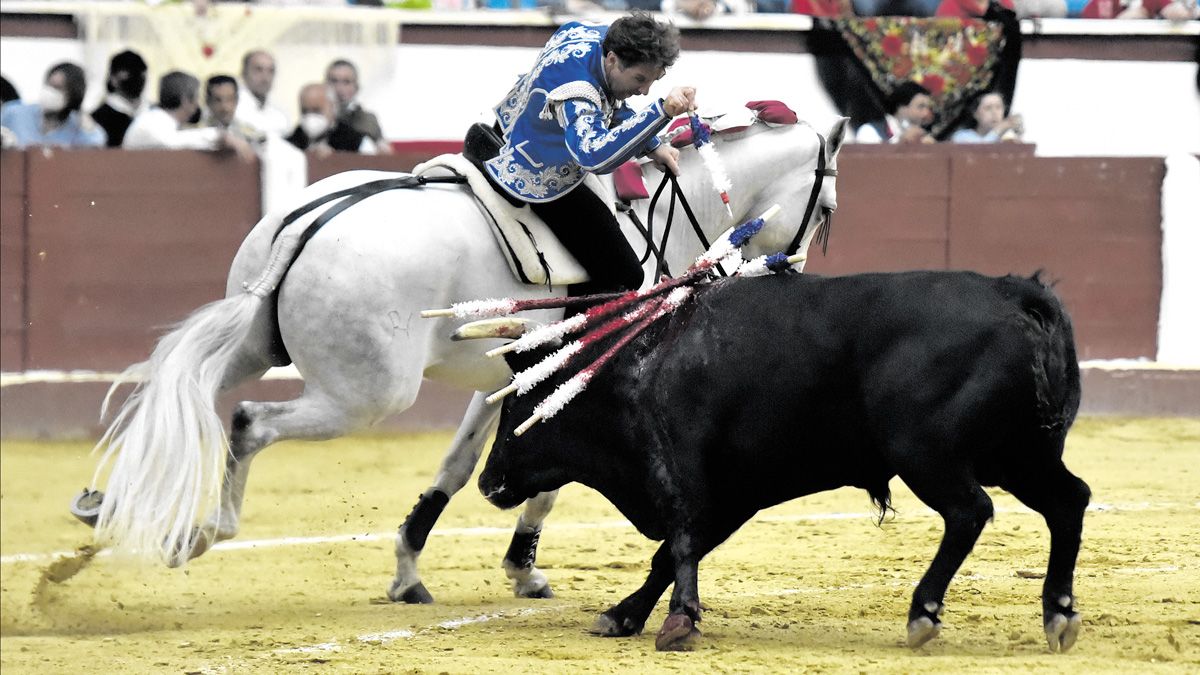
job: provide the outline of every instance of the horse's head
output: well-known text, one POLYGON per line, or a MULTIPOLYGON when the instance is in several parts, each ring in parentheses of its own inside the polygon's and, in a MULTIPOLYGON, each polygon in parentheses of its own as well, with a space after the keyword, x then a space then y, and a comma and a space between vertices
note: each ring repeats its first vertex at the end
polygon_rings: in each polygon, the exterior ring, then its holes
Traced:
MULTIPOLYGON (((805 123, 776 125, 754 122, 731 133, 713 133, 712 140, 732 184, 729 194, 733 218, 729 217, 715 191, 709 170, 694 147, 684 147, 680 159, 680 185, 708 238, 712 240, 725 230, 757 216, 776 203, 782 207, 782 213, 764 228, 743 250, 746 257, 776 253, 781 251, 805 253, 818 230, 826 226, 837 205, 836 184, 837 156, 844 139, 848 118, 840 118, 825 135, 805 123)), ((677 225, 667 249, 667 256, 674 273, 684 269, 704 249, 686 227, 677 225)), ((661 223, 666 219, 669 199, 661 199, 656 213, 661 223)), ((658 175, 650 174, 647 180, 652 186, 658 183, 658 175)))
MULTIPOLYGON (((743 253, 748 257, 779 252, 806 255, 811 242, 822 232, 827 235, 830 221, 837 206, 837 157, 844 140, 848 118, 840 118, 825 135, 805 123, 765 131, 757 137, 757 162, 753 154, 739 160, 756 162, 760 167, 751 174, 765 177, 757 190, 743 196, 747 200, 742 221, 775 203, 782 207, 782 214, 750 242, 743 253)), ((799 262, 796 267, 802 269, 805 262, 799 262)), ((754 186, 748 183, 745 187, 748 191, 754 186)))

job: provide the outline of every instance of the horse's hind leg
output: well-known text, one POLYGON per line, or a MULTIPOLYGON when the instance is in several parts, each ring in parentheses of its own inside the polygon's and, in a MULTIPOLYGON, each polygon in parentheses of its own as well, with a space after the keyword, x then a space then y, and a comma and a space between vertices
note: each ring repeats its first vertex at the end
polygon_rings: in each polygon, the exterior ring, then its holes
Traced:
POLYGON ((395 542, 397 565, 396 575, 387 593, 390 600, 412 604, 433 602, 433 598, 420 580, 416 563, 431 530, 450 498, 464 486, 477 465, 484 442, 499 416, 499 407, 487 404, 483 393, 475 393, 454 439, 443 460, 433 485, 422 494, 398 531, 395 542))
POLYGON ((234 410, 229 452, 221 492, 221 507, 196 531, 189 557, 194 558, 208 550, 214 543, 235 537, 238 531, 245 489, 251 462, 260 451, 274 442, 291 439, 324 440, 340 437, 360 424, 342 408, 333 404, 323 397, 306 393, 301 398, 285 402, 240 402, 234 410))
POLYGON ((1053 652, 1064 652, 1070 649, 1078 639, 1083 617, 1074 610, 1073 577, 1078 553, 1080 548, 1084 513, 1090 498, 1090 490, 1086 483, 1068 471, 1059 458, 1050 465, 1013 472, 1000 486, 1044 517, 1051 534, 1051 550, 1042 594, 1043 614, 1043 625, 1049 648, 1053 652))

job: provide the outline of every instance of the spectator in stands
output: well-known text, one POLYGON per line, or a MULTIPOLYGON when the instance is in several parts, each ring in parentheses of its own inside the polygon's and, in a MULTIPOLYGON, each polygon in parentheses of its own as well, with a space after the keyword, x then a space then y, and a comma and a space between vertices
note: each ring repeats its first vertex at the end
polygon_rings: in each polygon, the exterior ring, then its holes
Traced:
POLYGON ((75 147, 80 146, 103 146, 106 142, 106 132, 80 111, 86 89, 86 80, 82 67, 65 61, 52 67, 47 74, 37 102, 27 104, 15 101, 4 104, 0 117, 0 125, 11 131, 13 144, 18 147, 41 146, 75 147))
POLYGON ((113 56, 110 61, 106 85, 107 95, 104 103, 92 112, 92 118, 107 132, 107 147, 120 147, 129 126, 141 107, 141 98, 145 87, 147 74, 147 65, 140 55, 130 50, 125 50, 113 56))
POLYGON ((925 126, 933 121, 932 97, 926 88, 912 81, 905 81, 896 87, 886 100, 885 107, 887 113, 884 118, 869 122, 859 127, 856 132, 856 140, 860 143, 932 143, 936 140, 926 131, 925 126))
POLYGON ((1200 8, 1194 0, 1090 0, 1080 14, 1080 18, 1101 19, 1143 19, 1147 18, 1180 21, 1200 18, 1200 8))
POLYGON ((15 88, 6 77, 0 76, 0 106, 14 100, 19 100, 19 95, 15 88))
POLYGON ((337 106, 337 121, 365 135, 373 143, 378 154, 391 154, 391 147, 383 138, 381 128, 375 115, 363 109, 357 98, 359 90, 358 74, 355 66, 347 60, 339 59, 329 65, 326 72, 326 83, 335 94, 337 106))
POLYGON ((281 137, 287 133, 290 125, 287 115, 281 110, 268 102, 268 97, 273 85, 276 72, 276 65, 274 57, 264 50, 251 50, 244 55, 242 65, 242 75, 243 85, 240 89, 236 117, 241 124, 254 130, 260 135, 276 135, 281 137))
POLYGON ((1010 115, 1006 117, 1004 101, 999 93, 989 92, 975 100, 972 112, 975 122, 973 127, 957 129, 951 137, 951 141, 957 143, 993 143, 1003 141, 1019 142, 1023 133, 1023 121, 1020 115, 1010 115))
MULTIPOLYGON (((850 0, 789 0, 790 7, 792 13, 807 15, 817 17, 851 17, 855 15, 853 4, 850 0)), ((758 2, 759 12, 776 10, 764 10, 762 1, 758 2)))
POLYGON ((252 161, 255 157, 254 152, 246 140, 226 130, 211 127, 199 128, 184 128, 185 124, 195 124, 200 121, 199 80, 190 74, 179 71, 172 71, 161 78, 159 84, 159 104, 137 115, 125 135, 123 147, 127 149, 158 149, 233 150, 243 161, 252 161))
POLYGON ((374 143, 363 133, 353 128, 343 120, 337 118, 335 100, 331 90, 323 84, 315 83, 302 87, 299 99, 300 118, 299 123, 287 140, 301 150, 312 150, 321 158, 334 151, 359 152, 366 154, 374 154, 375 148, 374 143))
POLYGON ((931 17, 938 8, 940 0, 852 0, 853 13, 859 16, 898 16, 931 17))
POLYGON ((253 144, 261 143, 266 138, 264 133, 245 124, 235 117, 239 101, 239 87, 237 81, 229 75, 218 74, 211 77, 205 83, 205 101, 206 115, 204 121, 204 126, 227 130, 253 144))
POLYGON ((681 14, 695 21, 703 21, 717 14, 743 14, 747 12, 748 8, 745 0, 661 0, 661 11, 665 14, 681 14))
POLYGON ((973 18, 983 18, 987 13, 990 4, 997 4, 1010 11, 1015 11, 1013 0, 941 0, 934 15, 938 17, 973 18))

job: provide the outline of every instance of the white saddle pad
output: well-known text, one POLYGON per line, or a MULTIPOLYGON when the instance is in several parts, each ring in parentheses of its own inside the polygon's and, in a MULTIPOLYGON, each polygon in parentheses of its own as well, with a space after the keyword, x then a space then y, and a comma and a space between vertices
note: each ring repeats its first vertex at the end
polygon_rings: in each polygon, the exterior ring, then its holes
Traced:
MULTIPOLYGON (((563 246, 540 217, 528 207, 517 208, 500 196, 472 163, 460 154, 443 154, 413 168, 413 174, 430 176, 447 175, 453 172, 466 176, 470 187, 492 216, 493 230, 498 245, 518 280, 537 285, 563 285, 579 283, 589 279, 587 272, 563 246)), ((594 176, 588 175, 588 186, 599 195, 605 195, 606 191, 594 176)))

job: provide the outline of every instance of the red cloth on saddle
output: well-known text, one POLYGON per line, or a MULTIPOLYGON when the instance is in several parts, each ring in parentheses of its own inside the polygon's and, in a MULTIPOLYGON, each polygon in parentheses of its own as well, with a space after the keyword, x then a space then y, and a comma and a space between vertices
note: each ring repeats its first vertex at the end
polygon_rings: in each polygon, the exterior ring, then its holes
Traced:
POLYGON ((641 165, 634 161, 628 161, 617 168, 612 174, 617 198, 627 202, 639 199, 645 199, 650 198, 645 184, 641 165))
POLYGON ((757 112, 758 119, 769 124, 789 125, 798 123, 798 115, 782 102, 775 100, 763 100, 746 102, 746 107, 757 112))

